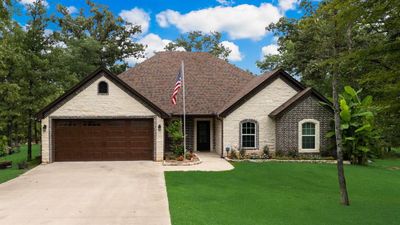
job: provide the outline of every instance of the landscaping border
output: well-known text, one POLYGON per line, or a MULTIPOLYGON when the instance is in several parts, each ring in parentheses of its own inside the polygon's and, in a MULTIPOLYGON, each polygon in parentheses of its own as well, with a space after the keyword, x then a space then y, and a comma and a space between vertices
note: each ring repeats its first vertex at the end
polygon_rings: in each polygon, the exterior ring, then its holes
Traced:
POLYGON ((163 166, 192 166, 197 165, 202 163, 202 161, 200 157, 196 154, 196 156, 198 159, 198 161, 169 161, 163 160, 163 166))
MULTIPOLYGON (((256 163, 271 162, 282 162, 301 163, 320 163, 331 164, 335 164, 338 162, 335 160, 310 160, 292 159, 287 160, 279 159, 230 159, 226 157, 223 158, 229 162, 252 162, 256 163)), ((344 164, 349 165, 351 164, 350 161, 344 161, 344 164)))

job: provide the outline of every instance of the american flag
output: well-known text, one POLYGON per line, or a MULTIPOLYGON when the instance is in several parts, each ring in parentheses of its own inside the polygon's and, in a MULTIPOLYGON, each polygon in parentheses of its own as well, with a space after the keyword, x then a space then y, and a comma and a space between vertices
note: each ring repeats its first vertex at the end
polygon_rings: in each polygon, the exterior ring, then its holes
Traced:
POLYGON ((179 91, 182 86, 182 68, 181 68, 177 76, 175 86, 173 90, 172 96, 171 97, 171 101, 173 105, 176 105, 177 101, 176 97, 179 92, 179 91))

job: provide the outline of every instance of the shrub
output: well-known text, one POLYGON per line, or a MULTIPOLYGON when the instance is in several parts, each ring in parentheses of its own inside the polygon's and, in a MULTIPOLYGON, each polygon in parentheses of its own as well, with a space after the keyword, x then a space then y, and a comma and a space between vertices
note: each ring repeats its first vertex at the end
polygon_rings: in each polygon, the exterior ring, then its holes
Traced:
POLYGON ((174 154, 178 156, 183 155, 184 149, 183 145, 183 141, 184 137, 182 131, 182 122, 179 120, 174 120, 173 122, 172 120, 166 128, 168 135, 171 139, 171 148, 174 153, 174 154))
POLYGON ((188 160, 192 160, 194 156, 192 152, 188 152, 187 154, 186 152, 185 158, 188 160))
POLYGON ((265 145, 263 149, 264 158, 269 158, 269 146, 267 145, 265 145))
POLYGON ((28 168, 28 164, 25 160, 20 162, 17 164, 18 169, 27 169, 28 168))
POLYGON ((285 156, 285 153, 283 151, 279 150, 275 152, 275 157, 277 157, 277 158, 285 156))
POLYGON ((234 159, 239 159, 238 152, 236 149, 232 149, 230 152, 229 158, 234 159))
POLYGON ((239 152, 239 155, 241 159, 244 159, 246 156, 246 150, 242 148, 241 148, 239 152))
POLYGON ((288 156, 292 158, 297 158, 298 156, 298 152, 295 150, 289 150, 288 152, 288 156))
POLYGON ((7 145, 7 138, 4 136, 0 136, 0 156, 4 156, 5 155, 7 151, 6 150, 8 146, 7 145))

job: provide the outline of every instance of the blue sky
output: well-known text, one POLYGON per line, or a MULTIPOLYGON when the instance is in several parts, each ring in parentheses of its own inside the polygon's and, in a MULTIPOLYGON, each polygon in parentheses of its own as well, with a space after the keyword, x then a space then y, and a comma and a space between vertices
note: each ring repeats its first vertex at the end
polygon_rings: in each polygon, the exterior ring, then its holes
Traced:
MULTIPOLYGON (((131 0, 94 0, 94 2, 107 5, 112 12, 135 24, 141 25, 143 32, 137 40, 141 43, 148 45, 146 52, 147 57, 151 57, 155 51, 161 51, 167 43, 176 39, 180 34, 194 30, 200 30, 204 32, 217 31, 221 32, 223 36, 221 43, 233 51, 229 57, 229 61, 241 68, 247 69, 259 75, 259 69, 255 66, 255 62, 261 58, 263 54, 272 54, 277 52, 276 39, 269 33, 265 31, 265 27, 272 22, 276 22, 281 16, 299 18, 302 14, 298 7, 298 0, 276 0, 262 1, 256 0, 252 1, 232 0, 131 0)), ((80 8, 86 7, 85 0, 46 0, 49 15, 56 13, 56 5, 61 4, 71 8, 70 12, 73 16, 80 8)), ((15 17, 22 25, 26 23, 26 18, 24 15, 24 4, 29 4, 35 0, 20 0, 19 6, 20 16, 15 17)), ((128 61, 132 66, 137 62, 143 61, 145 59, 129 59, 128 61)), ((55 29, 55 27, 50 26, 50 29, 55 29)))

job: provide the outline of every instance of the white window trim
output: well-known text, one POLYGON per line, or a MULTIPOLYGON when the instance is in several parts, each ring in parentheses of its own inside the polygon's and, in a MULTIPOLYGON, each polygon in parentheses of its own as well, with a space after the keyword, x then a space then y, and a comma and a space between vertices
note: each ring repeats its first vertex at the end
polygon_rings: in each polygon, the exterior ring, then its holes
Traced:
POLYGON ((246 121, 242 121, 240 124, 240 147, 243 149, 248 150, 252 150, 257 149, 257 135, 258 123, 254 121, 250 120, 246 121), (254 123, 255 127, 254 142, 254 146, 252 147, 243 147, 243 137, 244 135, 249 136, 253 136, 253 134, 243 134, 242 130, 243 126, 244 123, 248 123, 246 122, 254 123))
POLYGON ((298 147, 299 153, 316 153, 320 152, 320 122, 314 119, 304 119, 298 122, 298 147), (313 149, 303 149, 302 146, 302 125, 305 123, 314 123, 315 125, 315 148, 313 149))

